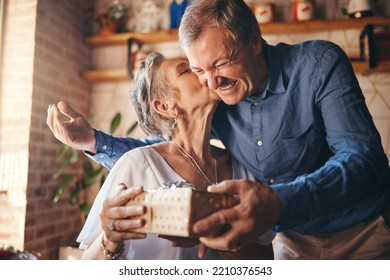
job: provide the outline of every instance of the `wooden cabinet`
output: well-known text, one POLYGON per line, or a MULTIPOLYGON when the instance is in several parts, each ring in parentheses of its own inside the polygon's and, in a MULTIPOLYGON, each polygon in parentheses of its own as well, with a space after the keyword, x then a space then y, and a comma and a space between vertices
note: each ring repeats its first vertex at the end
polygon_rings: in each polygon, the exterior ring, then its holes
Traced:
MULTIPOLYGON (((300 22, 281 22, 262 24, 261 27, 262 34, 302 33, 337 30, 354 29, 363 30, 368 25, 377 25, 390 26, 390 17, 368 17, 370 18, 350 19, 326 20, 316 20, 300 22)), ((105 36, 93 36, 86 39, 86 43, 93 47, 127 45, 130 38, 146 44, 151 44, 164 42, 177 41, 178 37, 177 30, 164 30, 150 33, 121 33, 105 36)), ((91 82, 120 81, 124 81, 129 80, 127 68, 126 69, 94 70, 84 72, 82 77, 91 82)), ((377 72, 390 72, 390 61, 382 61, 373 69, 371 69, 368 61, 351 61, 356 72, 363 73, 368 73, 373 71, 377 72)))

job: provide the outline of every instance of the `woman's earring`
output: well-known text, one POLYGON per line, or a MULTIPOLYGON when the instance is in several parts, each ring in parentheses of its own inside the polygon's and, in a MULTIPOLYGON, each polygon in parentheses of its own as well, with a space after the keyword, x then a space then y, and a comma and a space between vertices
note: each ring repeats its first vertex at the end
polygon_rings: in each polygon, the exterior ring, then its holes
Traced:
POLYGON ((177 120, 175 119, 171 126, 172 130, 177 130, 178 127, 177 120))

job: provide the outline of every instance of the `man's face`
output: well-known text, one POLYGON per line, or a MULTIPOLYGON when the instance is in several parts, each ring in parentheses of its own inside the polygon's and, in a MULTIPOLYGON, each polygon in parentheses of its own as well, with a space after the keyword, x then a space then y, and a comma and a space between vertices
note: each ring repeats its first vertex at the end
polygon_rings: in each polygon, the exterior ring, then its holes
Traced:
POLYGON ((254 40, 248 44, 243 44, 236 46, 218 27, 208 27, 202 32, 201 36, 184 51, 190 63, 191 69, 198 77, 201 83, 217 93, 220 98, 227 104, 232 105, 237 104, 246 98, 254 92, 261 89, 264 85, 264 78, 266 79, 268 74, 267 69, 259 69, 259 65, 263 65, 259 61, 263 59, 261 55, 261 43, 254 40))

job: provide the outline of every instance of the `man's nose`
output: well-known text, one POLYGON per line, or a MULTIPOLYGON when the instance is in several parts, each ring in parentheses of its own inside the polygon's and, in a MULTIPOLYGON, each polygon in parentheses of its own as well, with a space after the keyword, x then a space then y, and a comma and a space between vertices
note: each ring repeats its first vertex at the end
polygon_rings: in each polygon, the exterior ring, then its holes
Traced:
POLYGON ((212 90, 216 90, 218 87, 218 78, 214 71, 208 71, 206 72, 205 73, 205 79, 207 82, 206 86, 212 90))

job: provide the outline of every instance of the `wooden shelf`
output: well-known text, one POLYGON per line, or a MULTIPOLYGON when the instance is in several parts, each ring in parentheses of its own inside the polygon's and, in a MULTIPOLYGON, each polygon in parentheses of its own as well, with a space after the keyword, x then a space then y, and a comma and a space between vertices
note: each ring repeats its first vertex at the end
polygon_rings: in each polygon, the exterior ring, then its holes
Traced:
POLYGON ((149 33, 119 33, 111 35, 103 36, 96 36, 90 37, 86 39, 86 43, 92 46, 102 46, 123 45, 127 45, 128 39, 135 39, 143 43, 148 44, 153 44, 157 43, 177 41, 178 39, 178 34, 177 30, 162 30, 158 31, 149 33))
POLYGON ((107 82, 115 82, 130 81, 130 78, 129 78, 127 69, 111 69, 109 70, 95 70, 85 71, 83 74, 83 78, 87 81, 92 83, 107 82))
MULTIPOLYGON (((365 17, 367 18, 353 19, 323 20, 315 20, 300 22, 279 22, 263 24, 260 27, 263 34, 282 34, 287 32, 292 33, 300 33, 315 32, 329 30, 362 29, 369 24, 382 25, 390 25, 390 17, 365 17)), ((129 39, 134 39, 146 44, 153 44, 165 42, 173 42, 178 40, 178 34, 177 30, 164 30, 148 33, 121 33, 104 36, 93 36, 86 39, 87 44, 94 47, 121 45, 127 45, 129 39)), ((126 69, 113 69, 109 70, 94 70, 83 72, 83 78, 90 82, 108 82, 129 81, 130 79, 126 69)), ((390 72, 390 62, 379 62, 375 69, 370 69, 367 62, 353 61, 352 64, 356 73, 360 73, 367 74, 373 72, 390 72)))
MULTIPOLYGON (((390 24, 390 17, 365 17, 367 18, 353 19, 323 20, 315 20, 299 22, 279 22, 263 24, 259 25, 263 34, 282 34, 287 32, 292 33, 301 33, 322 31, 326 30, 349 29, 355 28, 356 29, 362 29, 368 24, 390 24)), ((178 39, 178 35, 177 30, 164 30, 148 33, 120 33, 104 36, 93 36, 86 39, 86 43, 92 46, 126 45, 129 38, 130 39, 136 39, 146 44, 150 44, 162 42, 177 41, 178 39)))
MULTIPOLYGON (((118 82, 131 81, 131 78, 128 77, 127 69, 111 69, 109 70, 95 70, 87 71, 83 73, 83 78, 88 81, 92 83, 107 82, 118 82)), ((386 72, 390 72, 390 61, 379 62, 378 66, 374 69, 370 69, 368 62, 362 61, 353 61, 352 64, 355 72, 361 74, 369 74, 373 72, 377 73, 386 72)))
POLYGON ((277 23, 271 23, 259 25, 263 34, 282 34, 287 32, 292 33, 303 33, 323 31, 333 30, 356 29, 362 29, 369 24, 390 25, 390 17, 367 17, 366 18, 352 19, 323 20, 315 20, 299 22, 277 23))

